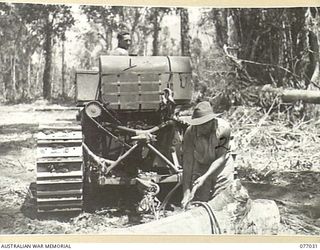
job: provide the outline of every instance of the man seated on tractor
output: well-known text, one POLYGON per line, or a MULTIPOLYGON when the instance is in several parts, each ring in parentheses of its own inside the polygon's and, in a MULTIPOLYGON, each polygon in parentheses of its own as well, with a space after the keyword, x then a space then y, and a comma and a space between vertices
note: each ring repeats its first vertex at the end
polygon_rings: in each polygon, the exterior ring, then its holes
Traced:
POLYGON ((185 208, 192 199, 205 202, 209 201, 217 194, 231 184, 234 178, 234 167, 233 160, 229 152, 229 146, 231 130, 229 123, 218 117, 213 111, 209 102, 205 101, 197 104, 194 110, 191 121, 191 126, 188 127, 184 136, 183 149, 183 195, 182 206, 185 208))
POLYGON ((111 51, 110 55, 124 56, 128 56, 129 55, 128 50, 131 44, 131 37, 129 32, 127 31, 122 31, 117 34, 118 43, 118 47, 111 51))

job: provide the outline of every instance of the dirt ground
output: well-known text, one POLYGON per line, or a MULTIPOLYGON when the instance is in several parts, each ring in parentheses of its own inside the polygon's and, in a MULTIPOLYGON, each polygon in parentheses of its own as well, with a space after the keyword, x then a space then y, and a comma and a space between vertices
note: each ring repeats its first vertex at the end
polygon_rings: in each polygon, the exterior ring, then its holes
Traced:
MULTIPOLYGON (((275 200, 280 210, 281 218, 281 235, 320 235, 320 142, 319 125, 315 120, 305 123, 289 124, 280 117, 257 115, 258 111, 254 109, 245 109, 240 107, 228 113, 227 118, 233 126, 234 142, 236 146, 238 169, 238 176, 243 184, 247 188, 252 199, 264 198, 275 200)), ((39 121, 49 121, 58 118, 71 118, 75 117, 76 110, 65 110, 56 105, 49 106, 58 110, 45 111, 47 104, 40 102, 34 104, 6 105, 0 105, 0 234, 82 234, 86 233, 107 234, 110 228, 124 227, 141 222, 133 214, 130 208, 115 208, 104 204, 97 210, 91 213, 85 212, 74 217, 48 216, 42 218, 36 215, 35 208, 35 200, 33 194, 36 176, 35 169, 35 135, 39 121), (42 107, 44 111, 39 111, 42 107)))

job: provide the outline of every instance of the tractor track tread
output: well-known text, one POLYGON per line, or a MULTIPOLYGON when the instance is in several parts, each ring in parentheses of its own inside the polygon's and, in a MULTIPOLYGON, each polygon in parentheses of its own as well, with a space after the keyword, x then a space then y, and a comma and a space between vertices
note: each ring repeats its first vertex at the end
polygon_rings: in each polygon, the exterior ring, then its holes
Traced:
MULTIPOLYGON (((63 202, 61 203, 69 201, 82 203, 82 198, 76 197, 65 197, 63 198, 38 198, 38 203, 57 202, 63 202)), ((40 203, 39 205, 41 205, 40 203)))
POLYGON ((59 126, 61 127, 57 126, 41 126, 43 127, 39 127, 39 131, 53 130, 60 131, 68 130, 77 131, 81 131, 81 126, 71 126, 67 127, 59 126))
POLYGON ((65 123, 59 122, 52 124, 43 124, 39 125, 39 132, 37 136, 37 170, 36 189, 37 209, 38 213, 43 213, 77 211, 82 211, 83 205, 83 182, 82 149, 82 137, 81 126, 69 122, 65 123))
POLYGON ((68 159, 61 158, 57 157, 47 157, 45 158, 39 158, 37 162, 38 164, 55 163, 80 163, 82 162, 82 158, 80 157, 68 157, 68 159))
POLYGON ((52 214, 59 213, 59 214, 64 213, 71 212, 69 213, 81 212, 82 210, 82 208, 78 208, 74 207, 76 208, 62 208, 58 209, 54 208, 50 209, 39 209, 36 211, 40 214, 50 214, 48 213, 52 214))
POLYGON ((80 145, 82 144, 82 140, 81 139, 69 140, 46 140, 42 139, 44 140, 38 140, 38 145, 44 145, 49 144, 47 145, 58 144, 74 144, 76 145, 80 144, 80 145))
POLYGON ((46 172, 38 172, 37 175, 37 179, 44 178, 51 178, 68 177, 78 177, 82 178, 82 171, 71 171, 69 172, 64 173, 62 172, 48 172, 50 173, 46 172))
POLYGON ((76 179, 64 180, 66 179, 61 180, 57 179, 59 180, 53 179, 55 180, 37 180, 36 183, 38 185, 42 185, 59 184, 66 184, 73 183, 71 184, 78 183, 82 183, 82 179, 78 178, 80 179, 76 179))
POLYGON ((75 190, 67 190, 53 191, 55 192, 49 191, 38 191, 37 193, 37 197, 47 197, 54 196, 67 195, 71 195, 75 194, 82 195, 83 190, 82 189, 79 189, 75 190))

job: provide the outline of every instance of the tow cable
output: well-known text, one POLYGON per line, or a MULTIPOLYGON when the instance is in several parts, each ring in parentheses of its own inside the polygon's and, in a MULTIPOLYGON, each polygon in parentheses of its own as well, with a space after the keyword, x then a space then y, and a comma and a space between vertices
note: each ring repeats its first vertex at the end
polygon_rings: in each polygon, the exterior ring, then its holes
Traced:
POLYGON ((210 219, 211 229, 211 233, 214 234, 221 234, 221 230, 215 215, 214 214, 213 210, 207 202, 195 201, 190 204, 194 205, 198 205, 204 207, 208 214, 210 219))

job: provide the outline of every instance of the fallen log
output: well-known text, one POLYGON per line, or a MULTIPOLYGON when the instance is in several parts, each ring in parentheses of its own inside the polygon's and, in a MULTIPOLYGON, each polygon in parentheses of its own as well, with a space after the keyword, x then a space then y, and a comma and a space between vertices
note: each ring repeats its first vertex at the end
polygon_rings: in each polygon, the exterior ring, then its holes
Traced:
POLYGON ((269 85, 264 85, 266 86, 262 87, 261 91, 267 92, 271 92, 277 95, 279 95, 284 103, 292 103, 301 100, 305 102, 306 103, 320 104, 320 91, 311 90, 291 89, 274 88, 269 85))
POLYGON ((164 218, 144 224, 123 229, 114 233, 129 234, 142 234, 189 235, 222 234, 248 234, 271 235, 277 234, 280 226, 280 216, 278 208, 275 202, 271 200, 251 200, 245 188, 241 185, 238 179, 235 182, 207 203, 214 216, 210 216, 210 212, 205 206, 193 207, 186 211, 164 218))

